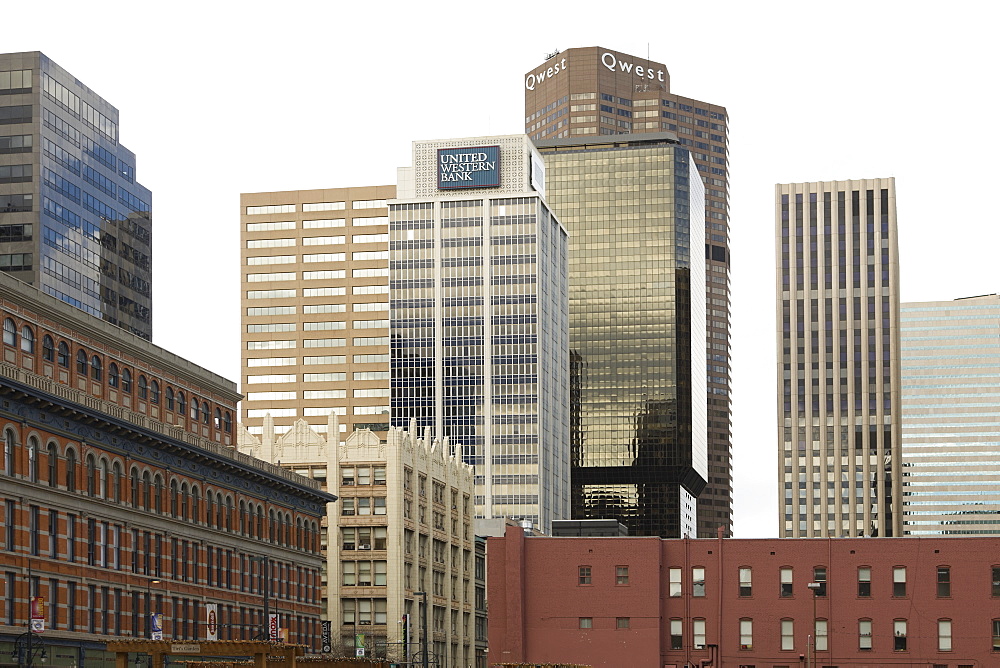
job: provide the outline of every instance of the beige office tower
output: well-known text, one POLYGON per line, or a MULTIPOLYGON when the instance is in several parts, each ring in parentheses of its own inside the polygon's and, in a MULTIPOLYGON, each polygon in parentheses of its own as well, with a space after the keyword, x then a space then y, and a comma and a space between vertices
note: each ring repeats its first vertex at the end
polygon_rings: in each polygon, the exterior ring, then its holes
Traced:
POLYGON ((894 178, 776 185, 775 194, 777 275, 777 355, 781 537, 901 536, 901 418, 899 349, 898 257, 894 178))
MULTIPOLYGON (((705 187, 704 243, 705 256, 707 437, 709 475, 706 487, 697 498, 697 536, 715 537, 720 526, 728 536, 732 529, 732 497, 729 318, 728 119, 725 107, 671 93, 669 73, 665 64, 599 47, 585 47, 556 52, 525 74, 525 131, 534 141, 567 139, 592 144, 585 149, 599 154, 604 148, 591 140, 625 134, 672 132, 677 135, 678 143, 688 150, 705 187)), ((570 346, 574 361, 584 369, 591 361, 601 367, 617 354, 612 342, 630 334, 623 324, 610 333, 606 350, 598 353, 589 341, 597 322, 607 320, 607 308, 616 314, 610 319, 625 323, 631 315, 622 303, 595 307, 589 279, 588 246, 600 254, 602 243, 617 231, 613 224, 604 231, 588 229, 590 237, 577 239, 579 231, 568 225, 573 257, 570 269, 570 346)), ((573 424, 571 437, 574 449, 572 502, 574 518, 586 517, 586 489, 592 473, 577 463, 607 450, 626 448, 631 439, 607 439, 606 434, 627 432, 631 424, 636 442, 644 438, 633 415, 624 410, 609 410, 604 401, 605 388, 585 382, 573 393, 571 412, 580 419, 573 424)), ((637 180, 606 195, 624 210, 639 211, 644 181, 637 180)), ((658 534, 672 535, 665 525, 658 534)))
POLYGON ((328 620, 332 622, 331 651, 337 655, 355 654, 355 638, 362 636, 365 655, 397 663, 422 663, 420 624, 423 604, 427 605, 429 664, 460 666, 485 665, 475 659, 474 484, 472 467, 451 455, 448 442, 417 437, 413 422, 408 431, 394 427, 381 439, 373 431, 354 431, 344 440, 330 436, 339 432, 337 415, 330 415, 321 431, 299 417, 291 430, 279 436, 266 417, 260 436, 238 429, 240 451, 320 481, 324 489, 340 498, 329 506, 322 538, 326 559, 324 593, 328 620))
POLYGON ((271 415, 277 435, 288 431, 298 418, 304 418, 314 430, 325 431, 329 412, 339 415, 340 430, 346 434, 365 427, 384 437, 389 421, 389 338, 388 224, 386 200, 395 196, 395 186, 366 187, 241 194, 242 388, 245 398, 241 405, 242 422, 251 434, 261 435, 265 415, 271 415))

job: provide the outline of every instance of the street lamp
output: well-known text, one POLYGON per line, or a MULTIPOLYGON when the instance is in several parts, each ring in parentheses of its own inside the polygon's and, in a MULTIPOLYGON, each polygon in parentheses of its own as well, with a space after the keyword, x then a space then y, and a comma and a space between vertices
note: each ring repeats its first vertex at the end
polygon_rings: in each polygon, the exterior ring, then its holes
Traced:
POLYGON ((816 630, 816 614, 817 598, 822 587, 822 583, 816 581, 807 583, 807 587, 813 592, 813 613, 812 617, 813 621, 812 630, 807 639, 807 667, 811 668, 815 662, 816 640, 815 634, 816 630))
POLYGON ((34 637, 36 633, 30 629, 18 637, 15 642, 11 657, 16 659, 19 666, 23 666, 30 668, 33 664, 36 654, 43 664, 47 659, 47 654, 40 638, 36 640, 34 637))
POLYGON ((151 586, 154 584, 160 584, 161 580, 157 579, 147 580, 146 588, 147 590, 146 602, 147 638, 152 639, 153 635, 152 615, 153 615, 152 609, 151 586))
POLYGON ((427 592, 419 591, 413 595, 422 597, 423 601, 422 605, 421 624, 422 662, 422 668, 428 668, 429 664, 429 652, 427 642, 427 592))

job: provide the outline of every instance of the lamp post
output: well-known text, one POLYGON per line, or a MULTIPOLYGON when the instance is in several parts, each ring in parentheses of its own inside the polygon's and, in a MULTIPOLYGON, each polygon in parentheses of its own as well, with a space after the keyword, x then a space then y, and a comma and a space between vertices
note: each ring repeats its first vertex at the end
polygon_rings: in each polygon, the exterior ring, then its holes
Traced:
POLYGON ((422 597, 421 630, 422 657, 421 659, 423 668, 428 668, 429 664, 429 651, 427 643, 427 592, 419 591, 413 595, 422 597))
POLYGON ((813 612, 812 619, 813 621, 812 630, 807 639, 807 667, 811 668, 815 662, 816 638, 816 611, 818 594, 823 585, 819 582, 808 582, 807 587, 813 592, 813 612))
POLYGON ((146 616, 147 638, 152 639, 153 635, 153 630, 152 619, 153 613, 152 609, 151 586, 154 584, 159 584, 162 582, 158 579, 147 580, 146 589, 147 589, 146 604, 146 616))
POLYGON ((269 557, 266 555, 258 557, 249 557, 250 561, 261 563, 262 588, 264 623, 263 637, 260 639, 269 641, 272 639, 270 633, 270 589, 269 582, 270 578, 269 565, 269 557))
POLYGON ((40 639, 34 640, 35 632, 30 629, 18 637, 15 642, 11 656, 17 660, 18 666, 23 666, 27 668, 31 668, 34 662, 36 653, 43 663, 47 661, 47 653, 40 639))

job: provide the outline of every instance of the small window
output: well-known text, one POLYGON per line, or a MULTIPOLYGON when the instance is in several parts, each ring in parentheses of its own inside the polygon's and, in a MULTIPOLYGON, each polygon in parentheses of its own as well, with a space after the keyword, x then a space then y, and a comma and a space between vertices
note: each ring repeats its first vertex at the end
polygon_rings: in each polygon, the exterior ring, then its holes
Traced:
POLYGON ((780 568, 780 597, 791 597, 793 594, 793 570, 790 568, 780 568))
POLYGON ((230 433, 232 429, 232 420, 230 412, 226 411, 223 416, 223 429, 225 433, 230 433))
POLYGON ((16 324, 12 319, 8 318, 4 320, 3 329, 3 344, 11 346, 15 346, 17 342, 17 329, 16 324))
POLYGON ((616 566, 616 585, 629 585, 629 566, 616 566))
POLYGON ((739 569, 739 597, 752 597, 752 569, 749 567, 744 567, 739 569))
POLYGON ((213 427, 216 429, 221 429, 222 425, 222 414, 220 408, 216 407, 214 410, 213 419, 213 427))
POLYGON ((342 516, 351 516, 355 515, 355 500, 352 498, 341 498, 342 508, 342 516))
POLYGON ((706 648, 706 620, 702 618, 696 618, 692 620, 692 625, 694 649, 698 650, 706 648))
POLYGON ((34 331, 29 326, 25 325, 22 329, 21 334, 21 350, 26 353, 31 354, 35 353, 35 342, 34 331))
POLYGON ((102 376, 103 366, 101 358, 97 355, 93 355, 90 362, 91 370, 91 378, 96 381, 102 380, 102 376))
POLYGON ((155 379, 150 382, 150 402, 153 404, 160 404, 160 387, 157 381, 155 379))
POLYGON ((749 618, 742 618, 740 621, 740 650, 753 650, 753 620, 749 618))
POLYGON ((951 620, 945 619, 938 619, 938 651, 952 651, 952 627, 951 620))
POLYGON ((60 342, 58 346, 58 356, 57 361, 58 365, 64 368, 69 368, 69 350, 68 345, 64 342, 60 342))
POLYGON ((783 619, 780 623, 780 634, 781 650, 794 650, 794 621, 790 619, 783 619))
POLYGON ((893 597, 906 597, 906 567, 893 567, 893 597))
POLYGON ((815 596, 826 596, 827 588, 827 569, 824 567, 815 567, 813 581, 810 588, 812 589, 815 596))
POLYGON ((210 412, 209 405, 205 402, 201 402, 201 416, 203 424, 210 425, 210 412))
POLYGON ((992 627, 992 652, 1000 652, 1000 619, 993 619, 991 623, 992 627))
POLYGON ((43 337, 42 348, 42 356, 45 361, 53 362, 55 358, 55 353, 54 342, 50 335, 46 335, 43 337))
POLYGON ((1000 597, 1000 567, 994 565, 991 570, 992 570, 992 584, 991 595, 994 597, 1000 597))
POLYGON ((669 568, 669 597, 680 597, 682 594, 682 580, 681 582, 682 572, 680 568, 669 568))
POLYGON ((866 651, 870 651, 872 648, 872 621, 869 619, 861 619, 858 624, 859 632, 859 650, 866 651))
POLYGON ((86 352, 82 349, 78 351, 76 359, 77 372, 85 377, 88 372, 88 356, 86 352))
POLYGON ((119 370, 116 364, 113 362, 109 364, 108 373, 108 386, 110 387, 117 388, 119 384, 119 370))
POLYGON ((616 629, 630 629, 630 617, 616 617, 616 629))
POLYGON ((905 620, 898 619, 893 621, 894 637, 894 651, 907 651, 907 621, 905 620))
POLYGON ((815 631, 814 635, 815 641, 815 649, 818 651, 827 651, 828 647, 828 622, 824 619, 815 619, 815 631))
POLYGON ((591 575, 591 566, 580 566, 578 570, 578 585, 588 585, 592 584, 591 575))
POLYGON ((167 387, 165 393, 166 405, 166 409, 172 411, 175 409, 175 400, 173 388, 167 387))
POLYGON ((683 649, 683 620, 681 619, 675 618, 670 620, 670 646, 672 650, 678 650, 683 649))
POLYGON ((858 597, 871 597, 871 567, 858 567, 858 597))
POLYGON ((937 597, 951 597, 950 580, 950 567, 938 567, 937 572, 937 597))
POLYGON ((343 467, 341 470, 341 486, 355 486, 355 471, 354 467, 343 467))
POLYGON ((692 595, 695 597, 705 597, 705 569, 701 567, 692 568, 692 595))
POLYGON ((579 617, 579 629, 589 629, 593 628, 593 619, 589 617, 579 617))
POLYGON ((138 397, 144 400, 148 398, 148 383, 146 378, 144 375, 140 375, 138 381, 138 397))
POLYGON ((121 377, 121 388, 123 392, 128 393, 132 393, 132 375, 129 369, 123 367, 121 377))

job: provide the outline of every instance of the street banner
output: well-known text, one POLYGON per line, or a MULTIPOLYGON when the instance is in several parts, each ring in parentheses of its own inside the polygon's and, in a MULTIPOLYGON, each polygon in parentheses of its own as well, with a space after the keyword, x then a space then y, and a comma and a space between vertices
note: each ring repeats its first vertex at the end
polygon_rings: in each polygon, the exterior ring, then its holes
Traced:
POLYGON ((218 605, 214 603, 208 603, 206 606, 206 634, 207 640, 212 641, 218 640, 218 621, 217 617, 218 613, 217 609, 218 605))
POLYGON ((45 631, 44 602, 44 598, 35 596, 30 598, 30 627, 32 632, 37 633, 41 633, 45 631))

